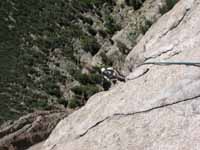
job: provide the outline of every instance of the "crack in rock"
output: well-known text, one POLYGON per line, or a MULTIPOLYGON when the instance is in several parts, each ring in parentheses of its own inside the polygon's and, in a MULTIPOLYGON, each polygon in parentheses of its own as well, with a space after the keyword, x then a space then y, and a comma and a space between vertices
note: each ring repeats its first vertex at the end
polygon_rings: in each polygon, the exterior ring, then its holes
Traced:
POLYGON ((160 52, 162 53, 156 54, 156 55, 145 58, 145 61, 149 61, 148 60, 156 58, 162 56, 162 55, 167 53, 173 51, 173 48, 167 50, 160 52))
POLYGON ((80 134, 77 138, 83 137, 85 135, 92 129, 94 128, 105 121, 110 119, 112 116, 109 116, 104 119, 100 121, 99 121, 88 129, 82 134, 80 134))
MULTIPOLYGON (((180 19, 181 20, 177 20, 179 21, 173 25, 165 32, 160 36, 159 35, 159 39, 160 39, 165 36, 171 31, 177 28, 185 18, 187 14, 190 9, 186 9, 186 10, 183 15, 180 19)), ((164 51, 156 55, 145 58, 145 62, 146 61, 150 59, 152 59, 162 56, 164 54, 169 53, 167 52, 173 51, 173 50, 175 46, 171 47, 173 48, 164 51)), ((177 43, 176 45, 178 45, 177 43)))
POLYGON ((170 55, 168 58, 168 59, 178 55, 181 54, 182 51, 177 51, 171 54, 170 55))
POLYGON ((148 113, 155 110, 171 106, 185 102, 194 100, 198 98, 200 98, 200 95, 198 95, 196 96, 182 100, 175 102, 163 105, 162 105, 145 110, 136 112, 134 112, 125 114, 123 113, 116 113, 111 116, 109 116, 100 121, 99 121, 95 124, 89 128, 83 133, 76 137, 78 138, 75 139, 78 139, 84 136, 91 130, 95 128, 99 125, 110 119, 114 118, 115 117, 133 116, 139 114, 148 113))
POLYGON ((128 77, 127 80, 134 80, 139 78, 143 76, 148 73, 150 69, 149 68, 145 68, 145 70, 144 70, 138 75, 134 77, 128 77))
POLYGON ((159 37, 160 40, 163 36, 167 35, 170 31, 171 31, 178 27, 184 19, 190 9, 191 8, 187 8, 183 15, 180 19, 181 20, 177 20, 179 21, 173 25, 168 29, 170 30, 168 30, 161 35, 159 37))
POLYGON ((51 148, 50 150, 53 150, 57 145, 55 143, 51 148))

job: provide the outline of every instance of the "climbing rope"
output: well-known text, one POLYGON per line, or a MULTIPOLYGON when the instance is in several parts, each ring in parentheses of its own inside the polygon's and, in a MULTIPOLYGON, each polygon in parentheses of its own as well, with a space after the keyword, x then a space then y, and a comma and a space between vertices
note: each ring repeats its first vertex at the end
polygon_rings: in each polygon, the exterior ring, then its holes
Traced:
POLYGON ((150 65, 148 64, 157 65, 186 65, 195 66, 199 66, 200 68, 200 62, 174 62, 176 61, 172 62, 163 61, 159 62, 143 62, 145 63, 141 65, 150 65))

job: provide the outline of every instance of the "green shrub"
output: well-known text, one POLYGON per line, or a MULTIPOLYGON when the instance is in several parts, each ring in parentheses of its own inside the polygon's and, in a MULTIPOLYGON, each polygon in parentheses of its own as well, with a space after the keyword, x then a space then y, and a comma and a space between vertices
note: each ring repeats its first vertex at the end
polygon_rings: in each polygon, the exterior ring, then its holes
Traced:
POLYGON ((56 85, 56 83, 52 81, 47 81, 47 83, 45 83, 44 88, 45 91, 49 94, 53 96, 55 96, 59 98, 60 96, 61 98, 61 93, 60 89, 58 85, 56 85))
POLYGON ((96 2, 96 0, 79 0, 80 4, 85 7, 92 7, 92 4, 93 6, 96 2))
POLYGON ((138 36, 138 32, 130 32, 129 34, 128 32, 127 38, 131 41, 136 40, 138 36))
POLYGON ((76 86, 71 89, 72 91, 73 92, 77 95, 83 95, 84 92, 85 94, 86 90, 85 86, 81 86, 83 85, 79 86, 76 86))
POLYGON ((173 8, 178 1, 179 0, 166 0, 166 4, 169 10, 173 8))
POLYGON ((116 23, 112 16, 108 15, 105 17, 105 22, 104 27, 105 25, 106 31, 107 33, 112 35, 117 31, 121 29, 122 28, 118 25, 116 23))
POLYGON ((79 85, 81 86, 76 86, 71 89, 73 93, 74 92, 77 96, 82 97, 84 97, 86 101, 89 97, 90 97, 96 93, 100 91, 99 87, 98 87, 95 85, 79 85))
POLYGON ((99 74, 95 73, 91 73, 89 76, 90 79, 92 84, 101 84, 102 80, 103 80, 103 76, 99 74))
POLYGON ((98 86, 93 85, 89 85, 85 88, 87 89, 86 94, 87 95, 85 95, 88 100, 92 95, 93 95, 99 92, 100 92, 100 90, 98 86))
POLYGON ((102 6, 104 3, 109 3, 109 4, 113 3, 113 0, 79 0, 79 2, 82 6, 83 7, 92 8, 93 4, 94 5, 98 7, 102 6))
POLYGON ((126 4, 133 7, 135 10, 138 10, 142 5, 145 0, 125 0, 126 4))
POLYGON ((94 37, 88 36, 82 36, 81 38, 81 42, 82 48, 85 50, 83 51, 89 52, 93 55, 94 55, 99 51, 100 47, 100 45, 94 37))
POLYGON ((140 25, 140 30, 143 35, 145 34, 152 25, 153 24, 152 21, 148 20, 149 19, 144 18, 144 23, 140 25))
POLYGON ((65 107, 69 106, 68 105, 68 101, 63 97, 59 99, 58 98, 58 103, 64 106, 65 107))
POLYGON ((100 74, 96 73, 90 73, 89 75, 87 74, 83 74, 79 72, 80 73, 77 72, 74 76, 74 78, 82 84, 84 85, 93 84, 100 84, 102 80, 102 76, 100 74))
POLYGON ((68 101, 68 107, 74 109, 81 106, 80 101, 78 99, 74 98, 70 99, 68 101))
POLYGON ((30 107, 31 110, 34 110, 35 108, 40 109, 46 109, 48 106, 48 101, 45 99, 41 99, 37 98, 36 100, 36 98, 32 100, 27 100, 25 101, 26 105, 30 107))
POLYGON ((52 78, 54 78, 54 80, 59 81, 59 82, 64 84, 67 79, 67 77, 61 74, 61 72, 57 70, 54 70, 52 74, 52 78))
POLYGON ((87 84, 91 83, 91 82, 88 75, 87 74, 77 73, 76 72, 75 76, 74 76, 77 81, 78 81, 82 84, 87 84))
POLYGON ((99 29, 98 31, 99 35, 103 37, 104 38, 108 37, 107 36, 107 32, 103 30, 99 29))
POLYGON ((101 67, 97 65, 98 66, 93 66, 92 69, 91 73, 100 73, 101 69, 101 67))
POLYGON ((164 0, 166 1, 166 5, 161 8, 159 9, 161 10, 159 10, 161 14, 164 14, 173 8, 178 1, 179 0, 164 0))
POLYGON ((48 106, 48 102, 45 100, 38 99, 34 107, 37 108, 42 109, 46 109, 48 106))
POLYGON ((117 46, 122 54, 123 54, 127 55, 130 51, 130 49, 126 46, 127 45, 119 41, 117 41, 117 46))
POLYGON ((97 32, 95 29, 90 26, 88 26, 87 29, 89 33, 93 36, 94 36, 98 33, 97 32))
POLYGON ((83 16, 80 16, 80 19, 84 22, 82 23, 86 23, 92 26, 93 24, 93 20, 91 18, 83 16))
POLYGON ((100 55, 102 59, 103 64, 106 66, 113 66, 113 64, 112 60, 108 58, 106 54, 105 54, 103 51, 100 55))

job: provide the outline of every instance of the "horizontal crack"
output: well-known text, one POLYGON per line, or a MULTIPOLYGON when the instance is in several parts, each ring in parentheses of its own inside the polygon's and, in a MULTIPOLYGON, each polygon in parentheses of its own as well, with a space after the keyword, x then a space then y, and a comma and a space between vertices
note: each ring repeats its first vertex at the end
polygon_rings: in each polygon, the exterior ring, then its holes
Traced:
POLYGON ((167 107, 178 104, 185 102, 194 100, 195 99, 200 98, 200 95, 199 95, 189 98, 179 101, 163 105, 158 106, 156 107, 141 111, 129 113, 126 114, 122 113, 116 113, 111 116, 109 116, 102 120, 98 122, 92 126, 83 133, 78 136, 77 135, 77 139, 78 139, 84 136, 91 130, 104 122, 114 117, 119 116, 131 116, 139 114, 151 112, 151 111, 159 109, 166 107, 167 107))
POLYGON ((167 107, 178 104, 185 102, 194 100, 195 99, 200 98, 200 95, 199 95, 189 98, 179 101, 163 105, 162 105, 155 107, 142 111, 135 112, 131 113, 123 114, 124 113, 120 114, 120 113, 113 114, 113 116, 127 116, 134 115, 138 114, 145 113, 155 110, 162 108, 167 107))
POLYGON ((162 53, 156 54, 156 55, 145 58, 145 61, 156 58, 162 56, 162 55, 167 53, 173 51, 173 48, 167 50, 160 52, 162 53))

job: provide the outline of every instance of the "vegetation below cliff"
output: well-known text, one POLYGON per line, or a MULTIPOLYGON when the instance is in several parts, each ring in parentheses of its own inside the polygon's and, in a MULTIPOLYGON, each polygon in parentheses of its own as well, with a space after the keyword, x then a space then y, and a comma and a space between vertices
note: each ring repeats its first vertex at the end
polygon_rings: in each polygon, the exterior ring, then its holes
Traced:
MULTIPOLYGON (((0 124, 6 120, 15 119, 25 114, 38 110, 50 110, 63 106, 71 108, 76 108, 84 105, 88 98, 97 92, 102 91, 102 77, 98 72, 98 66, 93 66, 88 74, 83 74, 82 70, 86 65, 81 60, 81 56, 87 54, 92 57, 96 55, 102 48, 107 40, 113 45, 112 36, 124 26, 122 20, 127 18, 118 19, 121 14, 114 12, 125 8, 124 4, 115 10, 116 2, 111 0, 47 0, 19 0, 5 0, 0 2, 0 12, 1 16, 0 27, 0 99, 0 124)), ((127 7, 127 12, 137 10, 141 7, 144 1, 138 0, 134 1, 126 1, 127 7)), ((142 34, 146 32, 152 23, 144 18, 146 24, 140 27, 142 34)), ((103 57, 103 65, 112 64, 105 54, 101 53, 103 57)), ((164 13, 172 8, 162 8, 161 11, 164 13)))
POLYGON ((40 109, 48 109, 58 103, 65 103, 67 96, 64 96, 61 86, 65 88, 69 86, 67 82, 73 82, 75 73, 80 72, 80 64, 78 58, 75 57, 76 53, 73 46, 73 42, 77 39, 82 39, 83 47, 85 51, 91 51, 92 55, 100 48, 95 38, 86 32, 84 32, 78 21, 81 20, 92 24, 92 20, 83 16, 81 12, 91 11, 94 6, 100 7, 104 2, 88 1, 75 1, 59 0, 55 1, 51 0, 36 1, 32 0, 27 1, 23 0, 18 1, 14 0, 0 1, 0 10, 2 19, 0 23, 0 37, 1 41, 0 46, 0 76, 1 89, 0 96, 1 101, 0 106, 0 122, 9 119, 13 119, 29 112, 40 109))

